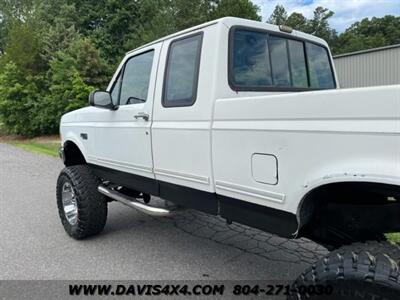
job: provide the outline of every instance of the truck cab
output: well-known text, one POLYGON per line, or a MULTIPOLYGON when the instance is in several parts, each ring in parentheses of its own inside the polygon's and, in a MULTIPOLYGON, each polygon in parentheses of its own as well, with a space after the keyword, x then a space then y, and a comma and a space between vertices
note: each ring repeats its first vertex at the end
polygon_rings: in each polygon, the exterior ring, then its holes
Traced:
MULTIPOLYGON (((106 90, 93 92, 90 96, 90 106, 64 115, 61 120, 62 154, 66 167, 85 166, 101 188, 93 190, 108 199, 131 201, 141 197, 148 202, 150 195, 158 196, 181 206, 199 210, 290 238, 306 237, 333 249, 356 242, 385 239, 383 233, 400 230, 400 90, 400 86, 353 89, 340 89, 328 44, 323 40, 287 27, 228 17, 203 24, 160 39, 127 53, 117 69, 106 90)), ((62 200, 63 187, 59 186, 59 209, 62 220, 64 211, 62 200)), ((143 203, 141 210, 152 209, 148 203, 143 203)))

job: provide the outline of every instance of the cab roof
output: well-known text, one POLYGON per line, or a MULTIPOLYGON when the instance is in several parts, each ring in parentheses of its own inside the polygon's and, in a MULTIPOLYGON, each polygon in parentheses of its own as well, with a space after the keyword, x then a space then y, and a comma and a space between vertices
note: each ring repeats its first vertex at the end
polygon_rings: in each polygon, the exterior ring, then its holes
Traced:
POLYGON ((281 33, 286 34, 289 36, 293 36, 307 40, 312 41, 316 43, 321 44, 329 48, 325 40, 309 34, 304 33, 300 31, 294 30, 290 33, 282 32, 279 28, 279 26, 261 22, 241 18, 233 17, 225 17, 194 26, 189 28, 158 39, 147 44, 141 46, 126 53, 127 54, 131 53, 142 48, 167 40, 210 26, 225 26, 229 29, 234 26, 241 26, 267 30, 281 33))

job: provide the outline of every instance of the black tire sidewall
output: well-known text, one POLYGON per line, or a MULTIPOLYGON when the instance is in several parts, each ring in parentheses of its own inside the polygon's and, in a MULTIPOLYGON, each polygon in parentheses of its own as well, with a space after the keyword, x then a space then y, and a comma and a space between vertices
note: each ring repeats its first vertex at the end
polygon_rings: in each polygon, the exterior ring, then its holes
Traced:
POLYGON ((107 201, 105 197, 97 191, 97 187, 101 184, 101 180, 95 176, 87 165, 77 165, 75 166, 67 167, 62 170, 57 181, 57 202, 59 214, 62 224, 67 234, 76 239, 82 239, 96 234, 103 230, 107 217, 107 201), (78 210, 77 223, 73 225, 69 223, 65 215, 62 200, 62 187, 66 182, 70 183, 76 197, 78 210))
POLYGON ((75 185, 72 179, 64 173, 61 173, 58 179, 57 186, 57 202, 59 214, 62 224, 66 232, 71 236, 76 236, 78 232, 79 214, 79 210, 80 203, 79 198, 80 196, 78 191, 76 190, 75 185), (71 186, 77 198, 78 214, 77 218, 78 218, 77 222, 73 225, 70 224, 65 215, 62 199, 62 190, 63 186, 66 182, 70 183, 71 186))

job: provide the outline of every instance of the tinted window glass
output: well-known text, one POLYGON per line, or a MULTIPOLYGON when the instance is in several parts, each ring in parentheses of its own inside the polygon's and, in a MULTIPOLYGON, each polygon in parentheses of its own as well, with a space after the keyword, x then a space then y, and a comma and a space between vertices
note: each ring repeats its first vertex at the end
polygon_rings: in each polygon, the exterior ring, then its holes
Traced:
POLYGON ((310 77, 310 84, 312 88, 334 88, 335 85, 331 68, 329 62, 329 57, 327 51, 323 48, 317 45, 309 43, 306 43, 310 77))
POLYGON ((120 86, 121 80, 121 73, 119 73, 115 81, 111 91, 111 95, 112 101, 114 105, 118 105, 119 97, 120 86))
POLYGON ((171 43, 168 56, 163 103, 166 106, 179 106, 192 105, 196 99, 198 75, 200 58, 202 35, 194 36, 175 41, 171 43))
POLYGON ((287 39, 282 38, 273 36, 270 36, 268 40, 272 65, 273 82, 275 86, 291 86, 290 72, 289 69, 288 55, 286 43, 287 39))
POLYGON ((120 105, 122 105, 146 102, 147 98, 149 84, 152 66, 153 58, 154 51, 151 51, 135 56, 129 59, 125 65, 121 89, 120 101, 120 105))
POLYGON ((334 88, 335 84, 331 69, 329 56, 327 50, 321 46, 307 43, 307 50, 310 49, 306 59, 305 42, 303 41, 279 36, 265 32, 247 30, 245 29, 235 29, 231 38, 232 47, 230 51, 232 51, 230 58, 230 84, 236 88, 243 90, 265 90, 277 88, 300 88, 304 89, 311 88, 334 88), (309 62, 309 67, 307 64, 307 57, 309 62))
POLYGON ((294 40, 288 40, 288 47, 289 51, 290 65, 292 80, 292 85, 295 87, 304 87, 304 88, 308 87, 307 71, 304 51, 303 42, 298 41, 294 40))
POLYGON ((270 66, 267 39, 267 35, 263 33, 241 30, 236 30, 234 37, 233 60, 233 80, 235 84, 245 86, 267 86, 272 85, 271 70, 270 66))

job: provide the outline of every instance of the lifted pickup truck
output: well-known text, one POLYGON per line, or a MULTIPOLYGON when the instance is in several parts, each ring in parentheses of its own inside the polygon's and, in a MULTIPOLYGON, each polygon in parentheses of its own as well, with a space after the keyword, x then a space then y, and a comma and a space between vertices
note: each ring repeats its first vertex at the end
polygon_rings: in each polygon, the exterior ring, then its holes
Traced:
MULTIPOLYGON (((106 91, 93 91, 89 97, 90 106, 64 115, 61 121, 62 146, 60 153, 66 167, 60 174, 57 184, 57 201, 62 224, 69 235, 78 240, 99 233, 106 224, 108 201, 116 200, 150 214, 164 216, 172 213, 168 208, 150 206, 151 194, 184 207, 196 209, 289 238, 307 237, 333 251, 303 273, 293 285, 298 286, 329 282, 333 284, 336 299, 354 299, 376 295, 389 300, 400 291, 399 266, 400 248, 386 241, 384 233, 400 231, 400 85, 353 89, 339 89, 331 55, 326 42, 314 36, 295 31, 290 28, 235 18, 223 18, 191 28, 158 40, 127 53, 115 73, 106 91)), ((299 292, 289 296, 297 300, 304 296, 299 292)))

